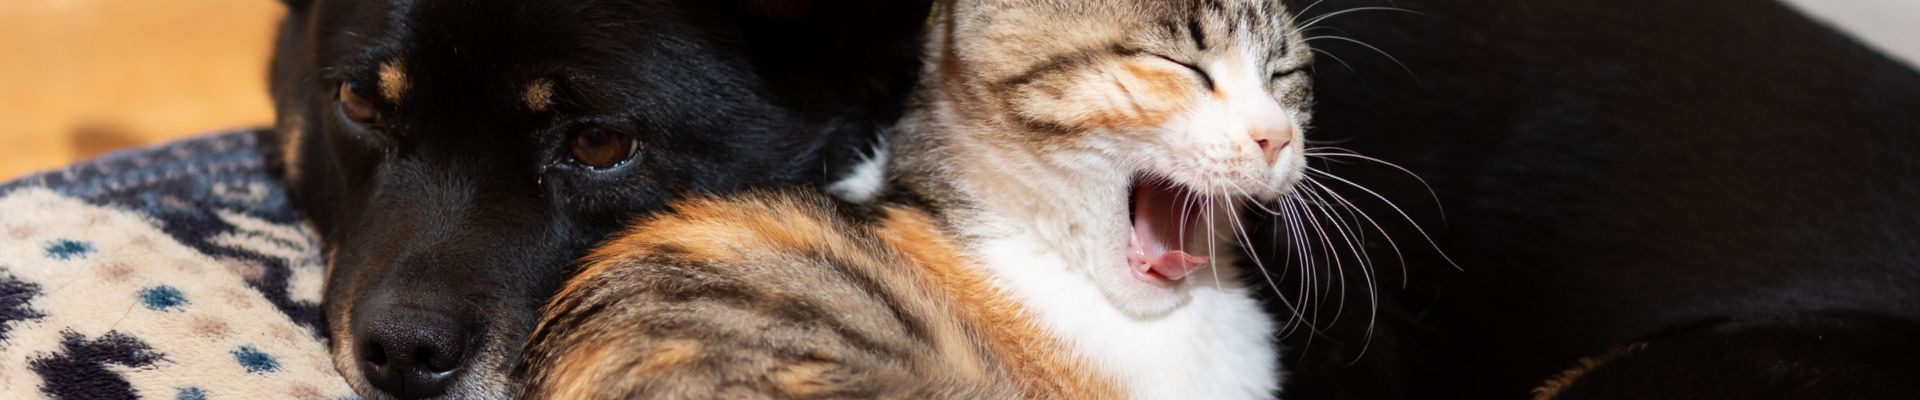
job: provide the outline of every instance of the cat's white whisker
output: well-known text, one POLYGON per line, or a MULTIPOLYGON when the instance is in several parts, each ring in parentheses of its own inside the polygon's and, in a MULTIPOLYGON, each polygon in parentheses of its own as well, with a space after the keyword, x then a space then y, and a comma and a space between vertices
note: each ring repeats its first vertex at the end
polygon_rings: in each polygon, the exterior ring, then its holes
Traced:
POLYGON ((1325 154, 1358 154, 1354 150, 1343 147, 1324 145, 1311 147, 1311 149, 1303 153, 1304 154, 1309 156, 1325 154))
POLYGON ((1320 36, 1308 37, 1302 40, 1310 42, 1317 39, 1327 39, 1343 41, 1355 44, 1371 50, 1387 58, 1411 76, 1418 84, 1421 81, 1417 74, 1395 57, 1377 47, 1359 40, 1337 35, 1320 36))
POLYGON ((1331 30, 1335 32, 1340 34, 1344 34, 1349 33, 1344 30, 1337 27, 1325 26, 1320 27, 1312 27, 1298 30, 1294 31, 1295 34, 1300 35, 1304 35, 1309 32, 1322 29, 1331 30))
MULTIPOLYGON (((1364 336, 1367 340, 1363 344, 1360 354, 1364 353, 1370 346, 1370 340, 1376 326, 1379 301, 1377 287, 1377 277, 1374 270, 1369 266, 1363 266, 1362 271, 1363 277, 1367 282, 1370 308, 1369 313, 1369 321, 1364 336)), ((1320 188, 1344 207, 1364 218, 1376 229, 1380 230, 1398 257, 1400 251, 1397 245, 1388 233, 1355 205, 1323 184, 1309 178, 1309 183, 1320 188)), ((1406 271, 1404 257, 1399 260, 1401 266, 1403 289, 1406 281, 1406 271)), ((1370 256, 1358 255, 1363 264, 1370 264, 1370 256)), ((1358 242, 1349 242, 1349 246, 1358 246, 1358 242)), ((1356 223, 1355 230, 1361 228, 1356 223)))
MULTIPOLYGON (((1314 17, 1303 23, 1299 24, 1296 32, 1305 29, 1310 28, 1321 22, 1336 16, 1352 13, 1368 11, 1388 11, 1401 12, 1419 15, 1424 15, 1424 13, 1407 9, 1395 7, 1373 6, 1369 7, 1358 7, 1330 13, 1314 17)), ((1296 13, 1303 15, 1305 13, 1296 13)))
POLYGON ((1189 220, 1191 212, 1195 207, 1198 200, 1193 196, 1186 196, 1180 200, 1181 202, 1179 209, 1180 217, 1177 224, 1181 227, 1176 234, 1176 243, 1183 247, 1188 243, 1186 237, 1189 225, 1189 220))
MULTIPOLYGON (((1338 233, 1338 225, 1333 217, 1333 209, 1325 204, 1310 204, 1305 207, 1308 226, 1312 227, 1319 237, 1318 254, 1330 262, 1325 265, 1333 267, 1329 269, 1319 268, 1307 272, 1318 282, 1322 273, 1331 278, 1329 282, 1312 285, 1309 292, 1313 303, 1311 323, 1315 332, 1319 332, 1318 328, 1323 325, 1329 326, 1337 322, 1344 312, 1346 287, 1346 275, 1347 263, 1335 245, 1335 233, 1330 233, 1327 228, 1331 224, 1338 233), (1321 318, 1320 314, 1330 300, 1336 308, 1330 318, 1321 318), (1320 221, 1321 217, 1327 218, 1327 224, 1320 221)), ((1341 234, 1341 239, 1345 241, 1345 236, 1341 234)), ((1317 196, 1309 192, 1308 196, 1317 196)))
POLYGON ((1209 269, 1213 276, 1213 281, 1217 290, 1224 290, 1220 280, 1218 262, 1219 258, 1215 245, 1218 241, 1218 233, 1213 231, 1215 228, 1215 215, 1219 212, 1216 208, 1216 201, 1210 196, 1205 200, 1207 227, 1209 232, 1207 241, 1209 258, 1208 257, 1209 269))
MULTIPOLYGON (((1307 302, 1312 294, 1312 290, 1317 286, 1318 276, 1317 272, 1323 268, 1321 264, 1324 257, 1316 257, 1313 253, 1315 246, 1309 231, 1310 226, 1308 221, 1312 216, 1311 207, 1303 200, 1296 204, 1294 223, 1296 247, 1303 262, 1299 270, 1301 281, 1299 285, 1299 302, 1307 302)), ((1302 314, 1301 319, 1302 323, 1312 323, 1306 319, 1306 315, 1302 314)))
MULTIPOLYGON (((1370 259, 1360 247, 1361 239, 1355 231, 1359 230, 1357 226, 1352 229, 1346 228, 1347 221, 1329 221, 1339 223, 1329 223, 1345 245, 1348 251, 1354 258, 1368 288, 1370 306, 1377 306, 1377 293, 1376 284, 1372 274, 1372 264, 1370 259)), ((1346 296, 1345 274, 1343 270, 1338 273, 1339 287, 1336 299, 1344 300, 1346 296)), ((1333 320, 1337 322, 1344 313, 1345 301, 1337 301, 1336 310, 1333 320)), ((1337 209, 1327 205, 1321 205, 1331 220, 1338 213, 1337 209)))
POLYGON ((1343 196, 1316 180, 1306 180, 1307 182, 1320 188, 1333 200, 1352 211, 1358 216, 1362 218, 1370 225, 1381 232, 1383 237, 1394 252, 1399 263, 1402 267, 1403 285, 1405 280, 1405 262, 1401 250, 1397 243, 1383 226, 1363 211, 1359 210, 1357 206, 1343 196))
POLYGON ((1300 228, 1297 204, 1291 197, 1281 203, 1281 207, 1288 212, 1279 215, 1288 231, 1288 237, 1294 250, 1286 261, 1290 265, 1297 255, 1300 261, 1301 268, 1300 297, 1296 299, 1290 299, 1273 279, 1270 272, 1262 265, 1257 257, 1252 257, 1261 268, 1261 272, 1278 299, 1292 314, 1275 336, 1280 337, 1287 337, 1303 326, 1311 328, 1314 323, 1306 306, 1312 303, 1309 297, 1309 288, 1313 287, 1311 259, 1305 256, 1306 247, 1302 245, 1308 243, 1304 231, 1300 228))
POLYGON ((1303 8, 1300 10, 1293 12, 1294 15, 1304 15, 1312 9, 1318 5, 1325 2, 1325 0, 1316 0, 1316 1, 1303 8))
POLYGON ((1410 170, 1396 164, 1372 157, 1354 153, 1350 151, 1343 153, 1305 153, 1308 157, 1335 158, 1349 158, 1358 159, 1375 163, 1397 170, 1413 178, 1420 183, 1430 196, 1433 201, 1442 220, 1442 224, 1446 224, 1444 206, 1433 188, 1424 178, 1410 170))
POLYGON ((1380 200, 1394 210, 1411 225, 1446 262, 1457 269, 1463 269, 1434 241, 1429 233, 1423 228, 1406 212, 1399 206, 1378 193, 1370 189, 1346 179, 1307 167, 1308 172, 1336 180, 1360 190, 1380 200))
MULTIPOLYGON (((1268 283, 1270 289, 1274 291, 1276 299, 1288 310, 1290 314, 1279 329, 1274 332, 1274 337, 1287 337, 1303 320, 1303 308, 1297 305, 1292 301, 1280 290, 1279 283, 1274 280, 1270 271, 1263 269, 1261 272, 1263 277, 1268 283)), ((1288 236, 1297 240, 1296 231, 1288 225, 1288 236)), ((1287 262, 1291 263, 1291 254, 1287 262)), ((1276 229, 1281 228, 1277 224, 1276 229)))
MULTIPOLYGON (((1345 262, 1337 254, 1331 251, 1334 247, 1332 235, 1328 232, 1325 226, 1315 216, 1315 208, 1309 204, 1305 209, 1306 222, 1318 236, 1321 255, 1333 266, 1332 275, 1343 281, 1345 266, 1345 262)), ((1310 296, 1309 302, 1313 299, 1325 299, 1325 285, 1314 285, 1303 289, 1303 296, 1310 296)), ((1321 322, 1317 317, 1320 306, 1315 306, 1312 311, 1315 316, 1311 322, 1317 325, 1321 322)), ((1304 272, 1318 280, 1317 270, 1304 272)))
MULTIPOLYGON (((1356 222, 1352 222, 1348 229, 1354 232, 1348 243, 1351 250, 1357 254, 1356 256, 1361 264, 1362 277, 1366 284, 1369 307, 1366 339, 1367 344, 1363 344, 1361 355, 1366 350, 1366 346, 1370 343, 1371 334, 1376 325, 1379 303, 1379 282, 1377 266, 1363 248, 1364 240, 1360 235, 1365 230, 1356 222)), ((1347 203, 1350 211, 1357 214, 1358 210, 1351 209, 1351 203, 1347 203)), ((1407 281, 1404 277, 1405 269, 1402 261, 1403 282, 1407 281)), ((1388 236, 1383 230, 1382 236, 1388 236)))
MULTIPOLYGON (((1305 248, 1301 245, 1307 242, 1304 231, 1299 228, 1299 214, 1297 202, 1290 199, 1281 205, 1287 213, 1280 216, 1287 231, 1287 237, 1295 251, 1291 252, 1286 261, 1288 265, 1292 265, 1297 258, 1302 272, 1309 270, 1311 261, 1304 254, 1305 248)), ((1287 328, 1282 334, 1290 334, 1296 322, 1304 321, 1302 310, 1296 309, 1294 316, 1289 318, 1287 328)), ((1272 286, 1277 298, 1291 307, 1292 304, 1276 283, 1272 286)), ((1303 276, 1301 280, 1302 294, 1306 286, 1307 278, 1303 276)), ((1271 275, 1267 279, 1272 280, 1271 275)))
POLYGON ((1236 183, 1231 181, 1227 181, 1229 188, 1233 190, 1238 196, 1246 198, 1246 203, 1250 204, 1270 214, 1274 214, 1275 211, 1266 207, 1259 199, 1236 183))
POLYGON ((1351 71, 1358 75, 1358 71, 1352 67, 1352 65, 1346 62, 1341 58, 1326 51, 1315 48, 1310 48, 1310 50, 1318 54, 1326 56, 1333 59, 1351 71))
MULTIPOLYGON (((1364 354, 1370 345, 1370 340, 1377 322, 1378 310, 1378 297, 1377 284, 1369 262, 1370 258, 1358 249, 1358 243, 1352 235, 1342 235, 1349 247, 1349 251, 1356 252, 1355 256, 1361 264, 1360 268, 1367 286, 1369 298, 1368 322, 1360 354, 1364 354)), ((1338 299, 1345 299, 1345 292, 1344 273, 1340 273, 1341 287, 1338 299)), ((1333 320, 1338 321, 1339 317, 1343 312, 1345 306, 1344 301, 1340 301, 1336 306, 1338 310, 1333 320)), ((1329 212, 1334 212, 1330 205, 1322 204, 1321 206, 1329 212)), ((1341 226, 1334 224, 1337 230, 1341 226)))
MULTIPOLYGON (((1288 237, 1295 251, 1289 253, 1286 263, 1291 264, 1298 258, 1302 273, 1310 270, 1310 260, 1306 258, 1304 245, 1306 241, 1303 231, 1299 229, 1299 214, 1297 202, 1290 198, 1281 205, 1288 213, 1282 217, 1283 223, 1288 231, 1288 237)), ((1289 318, 1287 327, 1279 336, 1284 336, 1291 333, 1295 323, 1304 321, 1302 314, 1295 310, 1294 316, 1289 318)), ((1276 296, 1284 303, 1291 305, 1286 296, 1277 283, 1274 283, 1270 274, 1267 278, 1276 296)), ((1303 277, 1300 281, 1304 282, 1308 279, 1303 277)))
POLYGON ((1349 211, 1345 215, 1358 218, 1342 221, 1358 225, 1361 221, 1377 229, 1381 229, 1383 236, 1388 239, 1389 245, 1393 243, 1390 235, 1385 234, 1383 226, 1373 219, 1355 203, 1335 190, 1316 179, 1312 179, 1315 175, 1333 178, 1332 175, 1324 171, 1308 168, 1309 176, 1303 180, 1316 187, 1326 195, 1326 199, 1330 199, 1329 204, 1336 205, 1341 209, 1349 211))
POLYGON ((1263 262, 1252 250, 1253 248, 1251 236, 1247 230, 1245 225, 1240 219, 1237 212, 1228 212, 1229 222, 1236 236, 1236 243, 1240 243, 1242 249, 1246 251, 1257 269, 1265 276, 1266 269, 1263 262))

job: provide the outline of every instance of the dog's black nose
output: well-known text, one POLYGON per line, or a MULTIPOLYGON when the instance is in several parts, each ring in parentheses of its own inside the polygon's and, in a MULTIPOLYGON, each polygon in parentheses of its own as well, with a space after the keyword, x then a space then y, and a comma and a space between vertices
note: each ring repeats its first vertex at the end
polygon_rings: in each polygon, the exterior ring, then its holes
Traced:
POLYGON ((356 335, 357 350, 362 372, 369 383, 388 394, 404 399, 427 398, 442 395, 465 363, 467 354, 467 329, 449 317, 413 310, 396 310, 371 317, 356 335))

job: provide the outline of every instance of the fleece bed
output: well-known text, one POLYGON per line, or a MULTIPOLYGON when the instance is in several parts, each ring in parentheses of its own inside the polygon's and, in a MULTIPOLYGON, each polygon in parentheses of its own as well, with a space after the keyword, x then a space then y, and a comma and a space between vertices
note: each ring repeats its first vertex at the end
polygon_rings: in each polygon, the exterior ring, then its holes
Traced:
POLYGON ((204 136, 151 148, 129 151, 0 184, 0 399, 357 399, 330 361, 319 307, 326 267, 314 236, 289 203, 287 193, 271 165, 274 141, 269 131, 238 131, 204 136))

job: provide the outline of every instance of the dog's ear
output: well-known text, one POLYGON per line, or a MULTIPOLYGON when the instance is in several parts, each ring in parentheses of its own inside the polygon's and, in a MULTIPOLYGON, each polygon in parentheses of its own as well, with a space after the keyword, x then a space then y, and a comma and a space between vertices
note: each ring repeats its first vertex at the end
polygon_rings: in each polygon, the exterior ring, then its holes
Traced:
POLYGON ((790 92, 800 101, 809 101, 807 109, 830 104, 871 107, 875 102, 896 101, 916 80, 920 53, 921 35, 927 27, 934 0, 733 0, 748 14, 742 27, 748 31, 755 58, 760 59, 763 73, 784 84, 807 82, 813 87, 795 87, 790 92))
MULTIPOLYGON (((743 7, 746 15, 740 27, 747 33, 749 51, 758 75, 770 85, 771 96, 819 125, 820 136, 832 142, 823 146, 823 160, 856 160, 874 145, 875 136, 902 116, 910 91, 919 80, 922 34, 927 30, 934 0, 730 0, 743 7)), ((842 166, 826 166, 829 174, 843 173, 842 166)))
POLYGON ((748 8, 777 23, 812 25, 825 24, 846 28, 859 25, 877 28, 898 27, 894 22, 924 20, 931 10, 934 0, 746 0, 748 8))
POLYGON ((916 44, 929 19, 933 0, 740 0, 746 2, 751 21, 756 19, 764 39, 771 39, 785 48, 803 48, 828 51, 835 55, 849 56, 876 50, 887 49, 903 44, 916 44))

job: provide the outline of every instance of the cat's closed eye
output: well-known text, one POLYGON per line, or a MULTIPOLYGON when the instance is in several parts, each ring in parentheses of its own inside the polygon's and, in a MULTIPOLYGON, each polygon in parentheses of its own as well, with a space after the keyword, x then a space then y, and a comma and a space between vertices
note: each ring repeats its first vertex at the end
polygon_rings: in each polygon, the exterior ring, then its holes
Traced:
POLYGON ((1306 72, 1306 66, 1298 66, 1274 72, 1269 79, 1276 81, 1296 76, 1306 72))
POLYGON ((1209 90, 1215 89, 1215 85, 1211 76, 1203 69, 1194 63, 1184 62, 1170 56, 1159 54, 1151 54, 1153 57, 1178 65, 1191 71, 1201 80, 1205 88, 1209 90))

